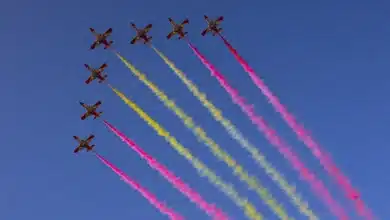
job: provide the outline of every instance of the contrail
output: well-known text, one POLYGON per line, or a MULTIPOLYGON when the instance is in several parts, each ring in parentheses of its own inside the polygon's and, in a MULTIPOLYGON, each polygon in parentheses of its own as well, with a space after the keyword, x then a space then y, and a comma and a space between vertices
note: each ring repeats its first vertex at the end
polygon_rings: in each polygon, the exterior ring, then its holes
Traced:
MULTIPOLYGON (((237 176, 240 180, 244 182, 248 185, 250 189, 254 190, 259 196, 270 208, 279 218, 284 220, 291 219, 288 215, 284 209, 273 197, 266 188, 262 186, 259 180, 255 176, 250 176, 246 170, 240 165, 236 161, 213 140, 207 136, 206 132, 199 126, 195 123, 193 119, 189 116, 172 101, 168 98, 164 92, 146 78, 146 76, 139 71, 124 58, 120 57, 121 59, 130 69, 138 78, 140 80, 151 89, 154 93, 164 104, 167 107, 171 110, 180 118, 187 128, 191 130, 197 138, 207 145, 214 155, 218 158, 223 161, 233 170, 233 174, 237 176)), ((152 47, 160 56, 164 60, 168 66, 175 71, 180 71, 174 67, 172 63, 159 51, 156 48, 152 47)))
POLYGON ((167 215, 172 220, 184 220, 184 218, 171 209, 167 207, 164 203, 160 202, 155 196, 146 189, 142 187, 139 183, 132 179, 128 176, 122 171, 107 160, 97 153, 95 153, 96 157, 103 163, 119 176, 122 180, 136 190, 163 214, 167 215))
POLYGON ((188 160, 195 169, 196 169, 200 176, 205 177, 216 187, 228 196, 238 207, 242 208, 245 214, 249 219, 258 220, 263 220, 263 216, 259 213, 258 213, 256 209, 246 198, 242 198, 230 183, 226 183, 203 163, 197 158, 192 155, 190 151, 178 142, 175 137, 171 136, 161 125, 154 120, 137 105, 122 93, 110 85, 108 86, 134 111, 150 126, 155 130, 158 135, 162 137, 182 156, 188 160))
POLYGON ((336 181, 343 190, 345 194, 348 198, 354 202, 356 208, 359 214, 367 219, 373 219, 373 216, 370 210, 365 205, 361 199, 356 189, 354 189, 349 180, 341 171, 341 170, 337 168, 335 164, 324 150, 321 149, 319 145, 310 135, 304 128, 304 127, 297 122, 292 114, 288 112, 287 108, 283 105, 281 103, 278 98, 274 95, 261 78, 257 76, 255 72, 249 65, 238 53, 228 41, 221 35, 219 35, 226 45, 230 51, 248 74, 254 83, 262 92, 267 98, 276 111, 280 113, 282 117, 285 121, 295 133, 298 137, 312 152, 315 157, 318 158, 321 164, 324 168, 336 181))
POLYGON ((252 156, 255 161, 260 167, 264 169, 266 173, 273 181, 277 183, 280 188, 291 198, 292 203, 296 205, 302 214, 306 215, 311 220, 318 220, 318 217, 310 210, 306 201, 302 201, 301 197, 296 191, 295 186, 290 186, 288 182, 284 179, 283 175, 279 173, 260 151, 249 142, 236 127, 232 122, 224 117, 221 110, 214 106, 214 104, 206 98, 208 96, 201 92, 197 86, 192 82, 187 77, 184 73, 177 68, 175 66, 170 60, 157 50, 158 49, 153 48, 172 69, 176 76, 178 76, 181 80, 187 87, 192 93, 202 104, 209 112, 215 120, 219 122, 233 139, 234 139, 239 143, 241 147, 248 151, 252 156))
POLYGON ((268 126, 264 119, 256 114, 251 106, 246 104, 243 98, 238 94, 237 90, 233 89, 231 85, 227 81, 224 76, 215 69, 204 57, 200 56, 201 60, 204 64, 210 71, 212 74, 231 97, 234 103, 238 105, 241 109, 248 117, 257 127, 259 131, 263 133, 269 142, 275 146, 279 151, 292 165, 300 174, 303 179, 310 183, 311 186, 314 191, 328 206, 335 215, 342 219, 348 219, 348 218, 341 206, 334 200, 329 192, 322 182, 316 178, 314 174, 310 172, 308 168, 305 167, 303 163, 290 147, 286 145, 273 129, 268 126))
POLYGON ((111 124, 104 120, 104 124, 115 134, 132 149, 139 154, 140 157, 144 159, 148 163, 150 167, 156 170, 177 189, 189 198, 193 202, 198 205, 198 207, 205 211, 210 217, 214 217, 215 220, 228 220, 229 218, 220 209, 216 208, 214 204, 210 204, 205 201, 200 194, 199 194, 192 189, 178 177, 173 174, 170 170, 163 165, 158 162, 157 160, 147 153, 132 140, 126 136, 111 124))

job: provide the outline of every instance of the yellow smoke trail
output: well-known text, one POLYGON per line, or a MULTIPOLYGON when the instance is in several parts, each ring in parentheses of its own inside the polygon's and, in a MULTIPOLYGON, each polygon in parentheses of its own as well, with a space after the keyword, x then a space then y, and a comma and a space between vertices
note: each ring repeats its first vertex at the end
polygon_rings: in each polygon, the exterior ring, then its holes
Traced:
POLYGON ((242 198, 238 193, 233 187, 232 184, 226 183, 203 163, 197 158, 192 155, 190 151, 178 142, 175 137, 171 136, 164 128, 155 121, 137 105, 118 90, 109 85, 112 90, 134 111, 150 126, 155 130, 158 135, 162 137, 181 155, 189 161, 201 176, 206 178, 235 202, 235 204, 243 209, 245 214, 249 219, 258 220, 263 220, 263 216, 259 213, 258 213, 256 209, 246 198, 242 198))
POLYGON ((216 157, 223 161, 232 169, 234 174, 239 177, 240 180, 248 184, 250 189, 254 190, 276 214, 281 219, 286 220, 291 219, 286 213, 283 207, 278 204, 266 188, 264 188, 256 178, 248 174, 241 165, 237 164, 237 162, 214 141, 208 137, 205 131, 200 127, 196 125, 193 119, 189 116, 181 109, 171 100, 167 96, 164 92, 160 90, 157 86, 147 79, 145 75, 138 70, 131 64, 126 60, 118 54, 117 55, 139 80, 149 87, 164 105, 174 112, 176 116, 180 118, 187 128, 191 130, 195 134, 199 140, 203 141, 210 149, 216 157))
POLYGON ((215 120, 219 122, 225 129, 233 139, 234 139, 239 143, 241 147, 248 151, 259 166, 264 169, 268 176, 288 195, 292 202, 298 209, 302 214, 306 216, 311 220, 317 220, 319 219, 315 213, 309 208, 308 202, 303 200, 302 198, 296 190, 295 186, 289 184, 280 172, 279 173, 270 162, 268 162, 264 154, 263 154, 245 138, 241 132, 236 128, 231 121, 224 117, 221 110, 214 106, 214 104, 208 100, 206 94, 202 93, 196 85, 187 78, 185 74, 174 65, 167 57, 154 47, 151 47, 164 61, 182 81, 192 93, 202 104, 208 110, 215 120))

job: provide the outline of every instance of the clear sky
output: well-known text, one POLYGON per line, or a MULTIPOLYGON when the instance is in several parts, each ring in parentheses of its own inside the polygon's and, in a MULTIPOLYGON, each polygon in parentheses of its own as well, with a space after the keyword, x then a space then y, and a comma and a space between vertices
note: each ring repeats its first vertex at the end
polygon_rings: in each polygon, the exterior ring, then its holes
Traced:
POLYGON ((167 219, 145 200, 90 154, 83 152, 76 156, 72 152, 77 143, 72 139, 73 134, 84 138, 91 133, 97 135, 94 141, 97 151, 139 182, 167 204, 189 219, 207 219, 206 215, 176 190, 107 129, 100 120, 81 121, 82 107, 77 103, 81 100, 91 104, 101 99, 104 117, 173 171, 209 201, 214 202, 234 219, 244 219, 242 212, 225 196, 206 180, 198 176, 194 169, 130 109, 106 86, 95 83, 84 85, 89 73, 84 67, 84 63, 96 66, 108 61, 109 80, 116 87, 134 100, 187 147, 227 181, 232 182, 243 196, 247 196, 269 220, 277 219, 258 198, 233 176, 225 165, 214 158, 205 146, 196 139, 169 110, 164 107, 143 84, 139 82, 113 54, 100 48, 93 51, 88 50, 94 38, 87 28, 92 27, 101 32, 112 26, 116 49, 144 73, 202 125, 211 137, 261 180, 296 219, 303 219, 280 190, 238 145, 208 113, 156 54, 144 45, 130 45, 129 41, 135 33, 128 24, 133 21, 140 26, 153 23, 152 32, 154 45, 176 63, 240 129, 292 183, 296 182, 298 190, 322 219, 334 219, 327 208, 318 200, 279 154, 256 129, 213 78, 184 42, 165 39, 171 28, 168 20, 169 16, 178 21, 188 17, 191 23, 186 28, 192 41, 266 119, 330 188, 334 197, 344 205, 353 219, 358 219, 351 205, 303 144, 299 142, 293 133, 268 103, 218 37, 201 37, 200 33, 206 25, 202 15, 213 17, 224 15, 224 34, 294 115, 305 125, 328 152, 361 193, 364 200, 380 219, 390 219, 388 170, 390 166, 388 140, 390 103, 388 97, 390 91, 389 58, 390 44, 390 3, 383 1, 328 1, 321 3, 310 1, 228 1, 104 1, 100 0, 36 1, 17 0, 4 3, 0 8, 1 70, 0 92, 2 99, 0 121, 1 125, 0 184, 0 219, 7 220, 35 219, 48 220, 167 219))

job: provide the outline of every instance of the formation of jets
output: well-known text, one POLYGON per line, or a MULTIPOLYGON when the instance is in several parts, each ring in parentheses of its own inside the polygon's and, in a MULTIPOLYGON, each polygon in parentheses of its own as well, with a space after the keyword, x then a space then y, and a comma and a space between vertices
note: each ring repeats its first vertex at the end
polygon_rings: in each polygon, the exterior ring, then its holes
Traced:
MULTIPOLYGON (((94 119, 99 118, 103 112, 97 112, 97 108, 103 103, 101 101, 97 101, 94 105, 88 105, 82 102, 80 102, 80 105, 85 108, 86 112, 81 116, 81 120, 85 120, 88 117, 93 115, 94 117, 94 119)), ((84 139, 80 139, 79 137, 75 136, 73 136, 75 140, 79 143, 77 147, 74 149, 74 153, 78 153, 79 151, 85 149, 87 152, 92 151, 95 145, 90 145, 90 143, 95 136, 91 134, 88 138, 84 139)))
MULTIPOLYGON (((108 39, 113 32, 112 28, 107 29, 104 33, 101 34, 96 32, 93 28, 90 28, 90 32, 95 36, 95 40, 90 47, 90 50, 93 50, 100 45, 104 45, 104 49, 110 48, 114 41, 108 39)), ((134 44, 139 41, 143 41, 144 45, 150 43, 152 37, 147 35, 152 28, 152 24, 148 24, 143 28, 138 28, 134 23, 130 23, 131 27, 135 29, 136 34, 129 43, 134 44)), ((93 80, 98 79, 98 83, 102 83, 106 81, 108 75, 103 72, 108 65, 104 62, 100 67, 95 69, 87 64, 84 64, 86 68, 90 71, 90 75, 85 82, 86 84, 90 84, 93 80)), ((188 33, 184 31, 184 26, 189 23, 189 19, 185 19, 180 23, 176 23, 172 18, 168 18, 168 19, 172 26, 172 31, 167 35, 166 39, 171 39, 174 35, 178 35, 178 39, 184 39, 188 33)), ((210 19, 208 16, 204 15, 204 19, 206 20, 208 25, 206 29, 201 32, 201 35, 204 36, 208 33, 210 33, 214 36, 221 33, 222 28, 218 27, 223 20, 223 15, 214 20, 210 19)), ((84 120, 90 116, 94 116, 93 119, 99 118, 103 112, 98 112, 97 109, 102 103, 101 101, 97 101, 94 105, 88 105, 80 101, 80 105, 85 108, 86 112, 81 116, 81 120, 84 120)), ((95 145, 90 144, 92 140, 95 136, 92 134, 85 139, 81 139, 77 136, 73 136, 76 141, 78 141, 78 146, 74 149, 74 153, 77 153, 82 150, 85 149, 87 152, 92 151, 95 145)))
MULTIPOLYGON (((136 34, 129 43, 134 44, 139 41, 142 40, 145 45, 150 42, 152 38, 151 36, 148 36, 148 32, 150 31, 153 26, 152 24, 148 24, 143 28, 138 28, 134 23, 130 23, 131 27, 135 29, 136 34)), ((95 36, 95 40, 89 49, 93 50, 98 46, 103 44, 105 49, 109 48, 113 44, 113 40, 106 40, 111 34, 113 30, 110 28, 108 29, 102 34, 97 33, 92 27, 90 30, 95 36)), ((220 34, 223 29, 219 27, 220 23, 223 21, 224 17, 220 16, 214 20, 209 18, 208 16, 204 15, 204 18, 208 24, 207 28, 202 31, 200 35, 204 36, 208 33, 212 33, 213 36, 220 34)), ((184 31, 184 25, 189 23, 189 19, 186 19, 180 23, 176 23, 172 18, 168 18, 168 19, 172 26, 172 31, 167 35, 167 39, 171 39, 174 35, 178 35, 178 39, 183 39, 189 33, 184 31)))

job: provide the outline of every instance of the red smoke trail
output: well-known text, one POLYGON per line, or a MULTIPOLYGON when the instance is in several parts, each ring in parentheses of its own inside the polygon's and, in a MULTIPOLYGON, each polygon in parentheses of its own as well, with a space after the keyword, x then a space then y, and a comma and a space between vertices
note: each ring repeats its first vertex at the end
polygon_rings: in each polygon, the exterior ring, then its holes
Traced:
POLYGON ((344 191, 347 197, 353 201, 357 210, 360 215, 369 219, 373 219, 371 212, 365 205, 361 199, 360 200, 359 193, 352 186, 348 178, 337 168, 335 164, 327 154, 322 151, 319 145, 313 139, 305 129, 302 125, 298 124, 293 115, 287 111, 286 107, 281 104, 279 100, 271 91, 266 85, 262 79, 258 77, 253 69, 249 65, 238 53, 226 39, 221 35, 220 36, 230 51, 235 57, 249 75, 252 80, 255 84, 262 92, 268 99, 276 111, 280 113, 282 117, 290 127, 295 132, 299 139, 305 143, 305 144, 320 161, 320 162, 325 169, 336 181, 341 187, 344 191))
POLYGON ((230 95, 234 103, 238 105, 244 113, 245 112, 252 122, 252 123, 256 125, 260 131, 264 133, 269 142, 276 146, 279 151, 292 165, 300 174, 303 179, 309 182, 312 188, 321 199, 326 203, 333 213, 341 219, 348 219, 344 210, 340 206, 332 197, 329 192, 321 181, 316 178, 314 174, 309 171, 301 161, 298 156, 293 153, 291 148, 285 144, 283 142, 277 135, 275 131, 266 124, 265 120, 261 117, 256 115, 253 110, 253 107, 246 104, 244 98, 240 97, 237 91, 231 87, 224 76, 209 62, 206 59, 190 42, 189 45, 190 47, 202 62, 209 70, 212 74, 218 81, 221 85, 230 95))
POLYGON ((112 125, 104 120, 104 124, 124 142, 135 151, 144 159, 146 160, 150 167, 156 170, 177 189, 189 198, 193 202, 196 204, 210 216, 215 220, 228 220, 228 218, 225 213, 224 213, 212 204, 207 203, 198 193, 193 190, 181 180, 166 168, 150 155, 147 153, 133 141, 127 137, 112 125))
POLYGON ((132 179, 128 176, 122 171, 107 160, 98 154, 96 153, 94 154, 107 166, 112 169, 115 173, 121 177, 121 179, 133 188, 139 192, 143 196, 162 213, 167 215, 172 220, 183 220, 184 218, 178 214, 161 202, 151 193, 134 180, 132 179))

